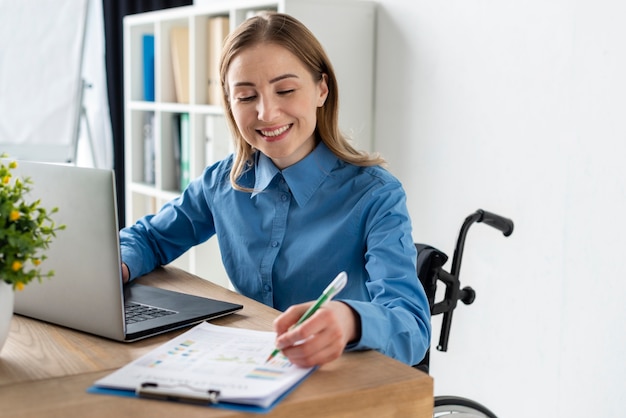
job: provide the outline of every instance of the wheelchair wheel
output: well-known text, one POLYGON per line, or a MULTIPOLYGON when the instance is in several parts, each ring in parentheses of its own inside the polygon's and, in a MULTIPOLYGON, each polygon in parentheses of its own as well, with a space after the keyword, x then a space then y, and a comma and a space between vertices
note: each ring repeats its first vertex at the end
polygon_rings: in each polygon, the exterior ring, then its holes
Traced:
POLYGON ((497 418, 496 415, 487 408, 479 403, 465 398, 453 396, 435 396, 435 402, 433 418, 497 418))

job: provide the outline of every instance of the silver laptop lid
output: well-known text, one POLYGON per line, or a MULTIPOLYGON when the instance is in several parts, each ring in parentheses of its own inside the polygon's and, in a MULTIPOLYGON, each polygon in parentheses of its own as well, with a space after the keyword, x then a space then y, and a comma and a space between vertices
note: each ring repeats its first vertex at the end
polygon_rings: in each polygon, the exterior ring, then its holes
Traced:
POLYGON ((46 253, 48 258, 40 266, 43 271, 53 270, 56 274, 50 279, 43 279, 42 283, 32 282, 15 295, 15 313, 118 340, 124 340, 123 301, 114 174, 112 170, 97 169, 72 166, 20 161, 14 174, 30 178, 34 181, 27 201, 41 199, 41 205, 47 208, 58 207, 59 211, 51 216, 56 224, 66 224, 66 229, 58 232, 46 253))

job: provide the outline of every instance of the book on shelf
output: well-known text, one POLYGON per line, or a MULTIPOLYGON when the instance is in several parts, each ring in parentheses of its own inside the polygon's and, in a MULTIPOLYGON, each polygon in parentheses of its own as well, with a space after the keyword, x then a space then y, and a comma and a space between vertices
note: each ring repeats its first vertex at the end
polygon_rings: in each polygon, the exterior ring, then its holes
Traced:
POLYGON ((143 75, 144 99, 146 101, 155 101, 155 74, 154 41, 154 34, 142 34, 142 53, 143 75))
POLYGON ((229 17, 225 16, 213 16, 208 18, 207 23, 208 48, 207 59, 207 103, 213 105, 222 105, 222 91, 219 73, 219 61, 224 41, 230 31, 229 22, 229 17))
POLYGON ((232 149, 229 130, 224 115, 209 115, 205 117, 205 165, 210 165, 227 157, 232 151, 232 149))
POLYGON ((172 154, 174 158, 174 183, 176 187, 180 187, 181 183, 181 151, 180 120, 180 114, 176 113, 172 115, 172 141, 173 147, 172 154))
POLYGON ((145 214, 152 214, 157 213, 158 210, 157 201, 155 197, 146 197, 144 202, 145 214))
POLYGON ((187 26, 172 27, 170 34, 171 48, 171 57, 175 91, 176 95, 176 101, 179 103, 189 103, 189 30, 187 26))
POLYGON ((169 400, 185 401, 252 412, 268 412, 285 396, 315 370, 314 368, 301 368, 292 364, 281 354, 266 362, 267 357, 274 349, 275 333, 271 332, 219 326, 203 322, 97 381, 87 391, 94 393, 128 396, 148 397, 169 400))
POLYGON ((144 182, 148 184, 155 184, 155 140, 154 123, 155 117, 154 112, 148 112, 143 115, 144 119, 143 136, 144 142, 143 140, 144 168, 144 182))
POLYGON ((190 117, 188 113, 181 113, 180 118, 180 190, 184 191, 191 179, 190 165, 191 159, 190 117))

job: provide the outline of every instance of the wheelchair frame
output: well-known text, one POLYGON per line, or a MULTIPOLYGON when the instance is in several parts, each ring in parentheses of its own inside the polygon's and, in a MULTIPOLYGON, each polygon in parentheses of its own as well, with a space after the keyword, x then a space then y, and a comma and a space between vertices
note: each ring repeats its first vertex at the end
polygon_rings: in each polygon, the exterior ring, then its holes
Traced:
MULTIPOLYGON (((473 223, 483 223, 500 230, 506 238, 512 234, 514 227, 513 221, 490 212, 480 209, 466 218, 460 230, 452 261, 450 272, 442 269, 448 258, 446 254, 433 247, 423 244, 415 243, 418 252, 417 265, 417 273, 423 285, 430 304, 431 316, 443 314, 443 318, 437 350, 443 352, 447 351, 453 313, 459 300, 466 305, 472 304, 475 300, 476 292, 470 286, 462 287, 459 279, 460 269, 467 232, 473 223), (435 302, 435 295, 438 281, 443 282, 446 287, 444 297, 440 302, 435 302)), ((453 417, 476 417, 497 418, 495 414, 482 404, 472 400, 456 396, 435 396, 434 418, 453 417)), ((423 361, 413 367, 429 373, 429 351, 423 361)))

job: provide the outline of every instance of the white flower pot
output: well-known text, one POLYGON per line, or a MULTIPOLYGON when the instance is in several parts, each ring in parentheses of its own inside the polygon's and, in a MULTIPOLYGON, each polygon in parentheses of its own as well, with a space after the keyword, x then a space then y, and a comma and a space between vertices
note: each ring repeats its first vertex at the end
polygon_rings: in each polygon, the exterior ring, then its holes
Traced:
POLYGON ((2 280, 0 280, 0 352, 8 336, 14 308, 14 293, 11 285, 8 284, 2 280))

